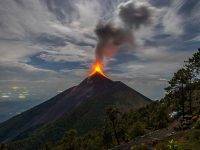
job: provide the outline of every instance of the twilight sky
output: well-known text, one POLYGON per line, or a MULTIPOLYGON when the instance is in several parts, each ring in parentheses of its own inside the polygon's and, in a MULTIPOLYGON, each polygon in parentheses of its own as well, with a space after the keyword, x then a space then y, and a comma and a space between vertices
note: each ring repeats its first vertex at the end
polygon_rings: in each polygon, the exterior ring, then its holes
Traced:
POLYGON ((118 18, 119 6, 124 6, 131 2, 137 5, 145 5, 149 7, 152 13, 151 24, 142 27, 138 30, 134 31, 135 39, 135 46, 131 48, 124 46, 121 51, 111 58, 106 58, 106 73, 112 80, 120 80, 152 99, 160 99, 164 94, 164 88, 167 84, 167 82, 176 70, 183 65, 184 60, 191 56, 200 46, 200 0, 1 0, 0 3, 0 122, 50 98, 60 92, 72 86, 77 84, 86 77, 89 68, 94 58, 94 50, 97 43, 97 38, 94 32, 94 28, 99 21, 108 21, 112 20, 118 23, 118 18))

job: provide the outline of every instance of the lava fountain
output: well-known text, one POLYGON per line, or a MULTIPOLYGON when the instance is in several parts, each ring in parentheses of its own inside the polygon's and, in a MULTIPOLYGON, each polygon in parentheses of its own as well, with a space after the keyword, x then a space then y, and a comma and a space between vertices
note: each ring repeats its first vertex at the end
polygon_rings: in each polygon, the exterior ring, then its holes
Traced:
POLYGON ((102 62, 98 60, 96 60, 93 64, 91 68, 89 76, 91 76, 95 74, 96 73, 98 73, 105 77, 106 77, 106 76, 103 70, 104 66, 102 62))

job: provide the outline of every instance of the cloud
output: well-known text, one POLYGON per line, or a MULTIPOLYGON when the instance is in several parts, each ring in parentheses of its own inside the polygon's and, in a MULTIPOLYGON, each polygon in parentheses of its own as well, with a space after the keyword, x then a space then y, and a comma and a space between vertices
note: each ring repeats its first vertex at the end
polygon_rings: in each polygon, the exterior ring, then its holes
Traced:
POLYGON ((75 25, 75 23, 85 30, 84 29, 84 28, 88 28, 93 30, 95 26, 100 18, 102 13, 101 4, 100 6, 100 1, 92 0, 94 1, 80 1, 80 2, 75 4, 78 9, 79 15, 78 21, 77 19, 74 23, 75 25))
POLYGON ((185 42, 200 42, 200 35, 198 35, 196 36, 191 39, 185 42))
POLYGON ((50 20, 55 20, 54 16, 50 13, 48 12, 46 8, 42 6, 39 0, 31 1, 29 1, 21 0, 21 3, 16 3, 19 1, 14 1, 8 0, 10 1, 1 1, 0 4, 0 18, 2 22, 0 32, 1 38, 12 39, 23 39, 30 36, 32 34, 37 34, 43 32, 50 32, 51 30, 48 25, 48 24, 53 21, 50 20))
MULTIPOLYGON (((27 70, 24 66, 29 66, 29 70, 34 70, 35 66, 27 65, 29 62, 31 57, 39 53, 49 51, 53 52, 42 59, 47 59, 50 61, 62 62, 65 61, 87 61, 91 59, 91 56, 87 54, 95 44, 95 40, 88 36, 85 36, 86 31, 83 31, 79 28, 74 27, 70 24, 64 24, 58 20, 58 14, 54 12, 53 7, 59 5, 56 1, 50 4, 48 2, 36 0, 37 1, 27 1, 23 0, 17 1, 10 1, 10 0, 6 2, 2 1, 0 3, 0 20, 2 21, 0 25, 0 41, 1 45, 0 50, 0 60, 1 64, 8 65, 8 63, 14 66, 17 64, 19 68, 27 70)), ((71 3, 71 7, 77 7, 71 3)), ((39 70, 40 66, 37 66, 39 70)), ((74 8, 74 10, 79 11, 74 8)))
POLYGON ((175 52, 173 51, 169 48, 165 46, 161 46, 153 47, 147 46, 149 47, 142 47, 138 50, 136 51, 135 56, 136 56, 141 60, 146 62, 147 60, 148 62, 150 61, 163 63, 169 63, 176 62, 180 63, 184 60, 189 56, 190 56, 191 52, 187 51, 182 51, 180 50, 175 52))
POLYGON ((143 2, 128 1, 128 2, 120 4, 119 7, 119 16, 120 18, 126 26, 126 27, 131 28, 138 28, 142 25, 150 24, 149 23, 152 15, 150 9, 151 5, 147 3, 143 2))
POLYGON ((180 8, 184 3, 184 1, 180 0, 175 0, 177 1, 173 1, 170 7, 166 8, 165 13, 165 15, 163 17, 162 22, 163 20, 164 31, 169 34, 171 34, 175 36, 178 36, 183 34, 184 32, 183 15, 182 17, 179 13, 178 15, 178 11, 180 8))
POLYGON ((199 24, 200 22, 200 11, 199 6, 200 8, 200 2, 199 1, 197 2, 196 0, 196 2, 193 9, 192 8, 191 17, 193 19, 189 20, 192 21, 197 24, 199 24))
MULTIPOLYGON (((138 5, 148 5, 152 12, 151 25, 145 26, 141 26, 140 29, 134 32, 136 46, 133 48, 125 47, 121 55, 114 58, 106 60, 106 69, 113 78, 121 80, 133 87, 137 88, 146 95, 152 97, 160 97, 167 80, 171 75, 182 63, 184 59, 192 54, 198 45, 199 37, 198 38, 199 8, 200 2, 193 0, 189 1, 183 0, 168 1, 148 0, 133 0, 129 1, 121 0, 117 1, 95 0, 94 1, 88 0, 63 0, 8 0, 6 1, 0 1, 0 65, 1 72, 0 74, 2 87, 7 87, 6 83, 10 85, 16 82, 21 85, 24 84, 34 90, 34 86, 40 89, 41 87, 45 90, 38 92, 38 95, 47 92, 52 93, 61 86, 62 90, 81 81, 87 74, 87 69, 92 61, 94 54, 94 49, 97 43, 97 38, 93 31, 96 24, 99 19, 106 22, 113 21, 120 25, 120 20, 117 16, 119 13, 119 5, 127 6, 127 4, 131 2, 138 5)), ((133 19, 129 19, 128 24, 133 19)))
POLYGON ((184 60, 191 56, 191 52, 189 51, 177 51, 175 52, 170 50, 166 47, 143 47, 143 49, 140 49, 136 51, 133 55, 132 60, 131 59, 127 62, 121 63, 117 65, 111 65, 113 66, 108 69, 109 74, 113 79, 117 80, 121 80, 130 86, 141 92, 147 96, 158 99, 164 94, 164 89, 167 85, 167 81, 171 78, 174 72, 178 69, 184 64, 184 60))
POLYGON ((32 45, 24 41, 0 41, 0 61, 1 63, 6 62, 12 63, 17 62, 21 62, 26 60, 27 56, 28 56, 32 55, 41 51, 41 49, 36 45, 32 45))

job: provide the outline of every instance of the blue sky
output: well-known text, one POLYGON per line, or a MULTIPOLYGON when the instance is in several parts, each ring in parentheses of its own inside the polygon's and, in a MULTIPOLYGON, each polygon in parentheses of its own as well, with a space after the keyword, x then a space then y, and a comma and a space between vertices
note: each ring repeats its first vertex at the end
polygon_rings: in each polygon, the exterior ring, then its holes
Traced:
POLYGON ((164 94, 164 88, 175 71, 182 66, 184 61, 196 51, 200 46, 200 0, 194 0, 128 0, 36 0, 2 0, 0 3, 0 99, 0 121, 23 111, 32 106, 37 104, 78 83, 86 77, 89 68, 94 59, 94 50, 97 43, 97 38, 93 32, 95 27, 99 20, 117 20, 119 5, 124 5, 129 2, 139 5, 146 5, 152 10, 152 22, 147 26, 142 26, 138 31, 133 31, 135 36, 135 48, 122 47, 120 52, 111 58, 106 58, 105 62, 106 64, 105 70, 107 75, 114 80, 120 80, 152 99, 160 99, 164 94))

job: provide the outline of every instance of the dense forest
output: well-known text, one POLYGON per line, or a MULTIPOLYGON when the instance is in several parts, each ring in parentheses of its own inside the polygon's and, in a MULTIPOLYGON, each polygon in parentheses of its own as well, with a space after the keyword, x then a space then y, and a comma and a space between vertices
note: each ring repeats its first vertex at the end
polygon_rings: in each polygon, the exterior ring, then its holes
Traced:
POLYGON ((151 148, 159 150, 167 149, 171 150, 180 149, 198 149, 200 146, 200 80, 200 48, 192 55, 192 57, 185 61, 184 65, 178 70, 168 82, 168 87, 166 87, 166 94, 161 100, 152 102, 151 104, 139 109, 131 109, 127 111, 122 110, 113 105, 105 108, 105 112, 106 116, 102 127, 94 129, 85 134, 81 134, 73 128, 65 132, 63 137, 58 140, 46 140, 46 137, 44 140, 38 139, 36 134, 31 135, 28 139, 22 140, 0 145, 0 149, 32 149, 36 148, 47 150, 87 150, 110 149, 110 148, 117 149, 124 149, 128 147, 131 149, 151 149, 151 148), (158 139, 152 138, 154 135, 158 139), (37 146, 35 145, 35 141, 37 141, 37 146), (164 136, 170 134, 169 136, 164 136))

